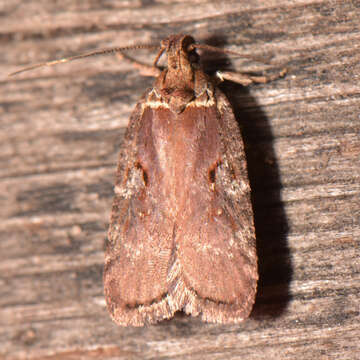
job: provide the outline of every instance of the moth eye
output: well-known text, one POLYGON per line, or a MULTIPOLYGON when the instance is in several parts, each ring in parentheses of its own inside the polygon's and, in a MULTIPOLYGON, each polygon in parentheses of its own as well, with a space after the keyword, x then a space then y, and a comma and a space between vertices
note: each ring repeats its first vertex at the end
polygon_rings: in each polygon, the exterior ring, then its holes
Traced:
POLYGON ((198 63, 199 59, 199 58, 198 54, 194 51, 189 54, 189 59, 191 64, 198 63))
POLYGON ((137 169, 142 172, 142 175, 145 186, 147 186, 149 180, 147 171, 144 169, 140 162, 137 162, 135 165, 136 169, 137 169))

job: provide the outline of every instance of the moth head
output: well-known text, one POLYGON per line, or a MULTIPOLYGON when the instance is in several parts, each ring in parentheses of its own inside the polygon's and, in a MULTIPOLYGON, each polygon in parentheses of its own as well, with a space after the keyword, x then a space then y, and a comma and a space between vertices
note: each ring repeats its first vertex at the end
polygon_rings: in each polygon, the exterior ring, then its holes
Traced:
POLYGON ((188 64, 192 65, 199 62, 199 57, 195 50, 195 41, 193 37, 188 35, 179 34, 175 35, 171 35, 167 38, 161 41, 161 47, 158 55, 155 60, 154 65, 156 65, 161 56, 166 52, 168 65, 168 68, 176 70, 185 62, 190 63, 188 64))

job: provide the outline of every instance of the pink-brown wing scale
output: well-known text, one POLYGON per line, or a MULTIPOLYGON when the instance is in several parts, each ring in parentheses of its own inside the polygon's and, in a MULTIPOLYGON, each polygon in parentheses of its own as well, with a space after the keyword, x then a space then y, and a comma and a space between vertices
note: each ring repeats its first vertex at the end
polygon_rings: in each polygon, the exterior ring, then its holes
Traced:
POLYGON ((146 159, 144 164, 144 146, 150 156, 154 156, 151 149, 151 144, 142 142, 151 134, 146 133, 151 129, 142 115, 143 101, 138 104, 131 117, 123 149, 120 155, 115 187, 115 195, 108 237, 108 241, 105 260, 104 279, 105 295, 109 311, 114 321, 121 325, 141 326, 148 323, 171 317, 176 309, 172 308, 167 300, 168 291, 167 275, 174 255, 173 240, 173 225, 166 213, 161 201, 161 194, 157 194, 158 190, 155 179, 157 175, 155 167, 150 173, 148 168, 149 164, 146 159), (139 141, 143 146, 142 150, 138 148, 139 141))
POLYGON ((186 158, 192 158, 186 173, 193 174, 193 178, 183 178, 183 205, 178 214, 176 231, 177 255, 179 278, 178 293, 173 296, 184 300, 182 306, 186 312, 195 315, 200 314, 205 321, 225 323, 240 322, 250 314, 255 298, 258 275, 253 218, 245 155, 239 129, 229 104, 225 97, 220 91, 216 90, 217 106, 187 108, 183 114, 185 118, 192 117, 195 132, 198 132, 197 141, 188 144, 186 158), (192 111, 191 115, 185 112, 192 111))

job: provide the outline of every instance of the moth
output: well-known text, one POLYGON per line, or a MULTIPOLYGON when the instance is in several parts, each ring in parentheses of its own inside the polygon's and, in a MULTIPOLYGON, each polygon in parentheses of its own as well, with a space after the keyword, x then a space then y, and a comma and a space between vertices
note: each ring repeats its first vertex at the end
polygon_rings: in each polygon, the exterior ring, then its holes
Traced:
POLYGON ((113 320, 120 325, 141 326, 170 318, 179 310, 194 316, 200 315, 203 321, 221 323, 238 323, 248 317, 254 302, 258 279, 255 231, 244 147, 239 128, 229 103, 214 81, 201 69, 194 39, 187 35, 173 35, 162 41, 157 61, 164 52, 167 57, 167 67, 160 73, 151 89, 147 90, 131 115, 118 163, 113 204, 108 237, 103 278, 107 306, 113 320))
MULTIPOLYGON (((217 86, 219 80, 228 79, 247 85, 253 82, 265 82, 285 74, 286 70, 271 78, 222 72, 217 74, 217 80, 206 75, 201 66, 197 49, 232 53, 206 45, 198 44, 190 35, 172 35, 161 42, 161 48, 154 62, 155 66, 164 53, 167 57, 167 66, 161 73, 157 67, 151 68, 158 74, 153 87, 147 90, 131 115, 118 163, 113 204, 108 235, 103 278, 106 303, 112 319, 119 325, 141 326, 170 318, 178 311, 201 317, 204 321, 219 323, 239 323, 248 317, 254 304, 258 277, 255 233, 246 160, 240 131, 229 102, 217 86)), ((28 70, 92 56, 151 46, 137 46, 125 48, 113 48, 30 66, 9 75, 14 75, 28 70)))

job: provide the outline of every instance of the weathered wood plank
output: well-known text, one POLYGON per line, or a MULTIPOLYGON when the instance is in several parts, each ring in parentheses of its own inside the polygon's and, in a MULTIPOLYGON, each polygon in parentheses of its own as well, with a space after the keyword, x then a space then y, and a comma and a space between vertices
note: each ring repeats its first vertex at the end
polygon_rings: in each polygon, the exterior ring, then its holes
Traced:
MULTIPOLYGON (((218 2, 206 0, 164 1, 42 1, 0 0, 0 82, 0 323, 0 358, 9 359, 228 359, 357 359, 359 355, 360 221, 360 94, 359 5, 354 1, 274 0, 241 2, 236 0, 218 2), (141 77, 129 63, 109 57, 95 58, 22 74, 8 79, 6 74, 22 66, 100 48, 158 41, 170 33, 191 33, 199 40, 270 59, 269 65, 236 59, 225 59, 235 70, 275 73, 285 65, 289 74, 283 79, 246 89, 228 83, 223 86, 233 105, 244 135, 249 166, 258 241, 260 274, 259 291, 252 316, 241 325, 225 326, 203 323, 198 319, 178 314, 174 319, 146 328, 121 328, 112 323, 105 309, 102 286, 103 250, 111 204, 117 155, 131 110, 152 79, 141 77)), ((136 56, 149 64, 154 55, 140 51, 136 56)))

